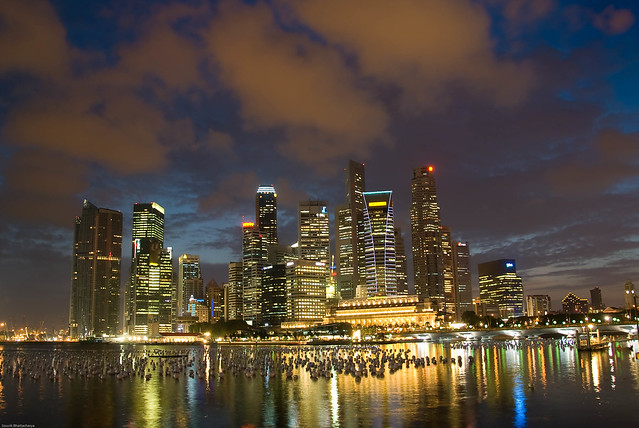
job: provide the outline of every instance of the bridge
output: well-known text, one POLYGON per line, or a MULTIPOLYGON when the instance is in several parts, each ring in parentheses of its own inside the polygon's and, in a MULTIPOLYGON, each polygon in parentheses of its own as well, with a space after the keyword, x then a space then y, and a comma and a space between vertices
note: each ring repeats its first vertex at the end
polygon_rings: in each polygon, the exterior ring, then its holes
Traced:
MULTIPOLYGON (((548 337, 575 337, 577 332, 584 333, 589 328, 583 325, 563 326, 556 326, 540 327, 521 329, 486 329, 420 333, 416 336, 427 340, 458 340, 503 339, 514 339, 548 337)), ((627 336, 636 331, 636 326, 633 324, 607 324, 603 325, 594 325, 591 331, 595 333, 598 329, 600 336, 627 336)))

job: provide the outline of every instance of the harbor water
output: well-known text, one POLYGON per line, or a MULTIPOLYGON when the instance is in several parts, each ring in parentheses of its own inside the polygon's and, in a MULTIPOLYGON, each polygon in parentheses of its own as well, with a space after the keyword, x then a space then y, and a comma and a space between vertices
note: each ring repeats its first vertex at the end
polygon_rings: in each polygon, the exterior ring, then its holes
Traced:
POLYGON ((499 426, 593 426, 601 424, 635 426, 639 423, 639 363, 630 347, 639 350, 637 341, 611 345, 607 350, 589 353, 578 351, 570 340, 535 339, 518 341, 428 342, 372 346, 146 345, 21 343, 0 345, 0 421, 3 425, 24 424, 39 426, 154 426, 179 427, 202 426, 227 427, 253 426, 257 427, 462 426, 490 427, 499 426))

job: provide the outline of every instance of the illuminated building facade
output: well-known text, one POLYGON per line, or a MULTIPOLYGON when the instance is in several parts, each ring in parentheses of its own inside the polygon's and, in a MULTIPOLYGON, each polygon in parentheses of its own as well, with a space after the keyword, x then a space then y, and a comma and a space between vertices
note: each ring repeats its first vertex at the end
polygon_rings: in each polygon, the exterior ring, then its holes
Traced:
POLYGON ((441 235, 440 209, 437 203, 436 185, 433 166, 422 166, 414 169, 411 184, 411 193, 412 199, 410 212, 415 293, 422 298, 430 298, 436 301, 444 300, 443 256, 442 252, 441 235))
POLYGON ((574 313, 587 314, 589 311, 589 300, 581 298, 574 294, 575 293, 569 292, 562 300, 562 308, 564 313, 574 313))
POLYGON ((376 326, 389 328, 394 327, 405 327, 426 328, 438 326, 436 312, 415 294, 410 296, 393 296, 366 298, 359 298, 340 301, 337 306, 328 317, 325 322, 347 322, 356 327, 376 326))
POLYGON ((551 300, 550 296, 546 295, 526 295, 526 315, 533 317, 541 316, 549 314, 551 310, 551 300))
POLYGON ((125 318, 128 335, 148 335, 151 331, 150 327, 153 323, 158 326, 160 332, 171 332, 172 292, 173 279, 172 248, 163 248, 164 238, 164 210, 159 204, 154 203, 135 204, 133 212, 132 249, 132 257, 131 280, 125 304, 126 311, 125 318))
POLYGON ((271 185, 268 186, 262 185, 258 187, 256 198, 256 224, 262 235, 264 244, 265 246, 276 244, 278 243, 277 228, 277 194, 274 187, 271 185))
POLYGON ((452 238, 450 228, 447 226, 442 226, 441 231, 442 266, 443 268, 442 272, 444 284, 444 300, 442 304, 442 309, 446 315, 454 315, 456 312, 456 299, 455 274, 453 262, 453 257, 452 238))
POLYGON ((523 308, 523 291, 522 278, 516 275, 516 264, 514 259, 501 259, 493 261, 479 264, 478 267, 480 290, 480 298, 482 302, 489 305, 494 304, 498 306, 501 318, 505 318, 516 317, 524 315, 523 308))
POLYGON ((391 191, 380 191, 376 192, 364 192, 364 238, 366 269, 366 288, 367 296, 384 296, 397 294, 394 220, 393 213, 393 200, 391 191))
POLYGON ((453 266, 455 281, 455 305, 456 319, 459 323, 464 312, 475 310, 473 305, 472 284, 470 258, 470 247, 468 242, 454 241, 452 245, 453 266))
POLYGON ((242 319, 243 309, 243 271, 242 262, 229 262, 229 279, 227 289, 226 310, 227 316, 226 320, 242 319))
POLYGON ((405 245, 401 229, 396 226, 394 231, 395 237, 396 263, 397 292, 398 295, 408 295, 408 285, 407 264, 407 260, 405 250, 405 245))
POLYGON ((262 268, 267 264, 267 252, 262 240, 262 236, 258 227, 253 222, 244 222, 242 226, 243 239, 242 242, 242 271, 243 303, 242 318, 250 324, 256 325, 261 322, 262 300, 262 286, 261 281, 262 268))
POLYGON ((191 295, 196 299, 204 299, 203 280, 201 273, 199 255, 184 254, 179 257, 178 262, 178 311, 179 315, 183 315, 186 310, 191 295))
POLYGON ((317 261, 305 260, 298 260, 294 261, 289 261, 286 265, 286 319, 290 322, 305 322, 320 321, 325 317, 326 305, 326 300, 327 268, 325 263, 317 261))
POLYGON ((116 335, 121 330, 120 299, 121 262, 122 240, 122 212, 97 207, 85 199, 81 216, 77 217, 75 223, 73 257, 73 271, 71 285, 69 319, 69 334, 73 339, 91 336, 116 335))
POLYGON ((287 301, 286 274, 286 264, 275 264, 273 265, 265 266, 262 271, 262 324, 270 326, 275 326, 279 325, 286 320, 287 312, 286 299, 287 301))
POLYGON ((357 285, 365 285, 366 281, 365 270, 365 256, 362 237, 364 232, 363 225, 363 217, 364 203, 363 194, 365 190, 365 169, 364 164, 350 160, 346 172, 345 186, 346 196, 346 204, 337 206, 335 212, 336 262, 336 274, 337 289, 342 298, 349 299, 355 297, 357 285))
POLYGON ((310 200, 308 201, 300 201, 298 207, 298 248, 299 258, 305 260, 323 262, 327 267, 330 260, 330 251, 329 218, 327 204, 325 201, 310 200))

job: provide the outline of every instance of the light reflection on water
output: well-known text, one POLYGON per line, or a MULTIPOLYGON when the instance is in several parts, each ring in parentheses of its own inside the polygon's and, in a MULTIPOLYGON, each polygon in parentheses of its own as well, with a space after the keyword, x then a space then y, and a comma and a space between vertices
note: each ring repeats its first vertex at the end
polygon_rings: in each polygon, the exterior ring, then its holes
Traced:
MULTIPOLYGON (((392 374, 387 369, 384 378, 364 377, 359 380, 351 375, 333 373, 333 377, 312 380, 304 368, 295 370, 299 380, 286 380, 276 364, 277 377, 262 376, 259 372, 253 377, 228 373, 220 380, 217 375, 223 367, 220 356, 232 349, 236 354, 245 351, 253 357, 271 358, 279 362, 279 348, 268 348, 268 355, 259 353, 257 347, 177 347, 142 345, 122 347, 114 345, 93 346, 72 344, 51 346, 29 344, 0 346, 0 363, 4 370, 0 385, 0 420, 15 423, 33 423, 44 426, 124 426, 130 424, 141 426, 240 426, 246 424, 257 426, 410 426, 430 424, 437 426, 538 426, 563 422, 570 425, 637 421, 634 405, 639 399, 639 364, 625 348, 615 348, 605 352, 582 354, 560 342, 547 341, 538 346, 522 345, 516 342, 475 343, 465 347, 435 342, 387 345, 379 347, 389 353, 437 359, 437 364, 424 367, 404 367, 392 374), (62 359, 80 355, 91 355, 92 361, 106 361, 110 355, 121 364, 132 354, 149 357, 156 350, 189 350, 196 360, 192 369, 202 368, 203 379, 183 373, 177 378, 160 376, 154 370, 149 381, 140 376, 118 380, 112 376, 100 381, 97 377, 69 379, 61 375, 54 382, 45 377, 35 380, 26 375, 17 378, 6 373, 6 368, 14 363, 53 354, 62 359), (440 357, 448 359, 448 364, 442 364, 440 357)), ((313 352, 329 353, 326 347, 314 347, 313 352)), ((288 347, 296 353, 300 348, 288 347)))

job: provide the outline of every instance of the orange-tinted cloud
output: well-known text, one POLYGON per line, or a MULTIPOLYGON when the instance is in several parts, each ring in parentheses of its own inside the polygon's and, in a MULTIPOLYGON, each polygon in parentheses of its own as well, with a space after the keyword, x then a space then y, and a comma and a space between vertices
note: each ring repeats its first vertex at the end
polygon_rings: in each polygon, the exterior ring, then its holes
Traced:
POLYGON ((275 23, 273 13, 265 4, 250 6, 224 2, 220 7, 217 15, 205 37, 209 49, 218 67, 221 81, 231 89, 241 102, 241 113, 247 129, 257 131, 276 129, 283 130, 288 139, 280 145, 282 152, 295 159, 313 165, 348 154, 364 154, 374 142, 386 138, 388 118, 380 103, 365 91, 358 88, 354 77, 338 53, 301 34, 284 31, 275 23), (309 136, 317 145, 309 145, 309 136))
POLYGON ((3 0, 0 4, 0 74, 4 72, 23 72, 40 77, 52 78, 60 78, 69 72, 71 50, 65 41, 66 31, 59 19, 54 9, 48 2, 41 0, 26 1, 16 0, 3 0))
POLYGON ((515 62, 497 59, 493 52, 493 41, 490 36, 490 18, 482 6, 469 1, 459 0, 434 0, 428 1, 400 0, 389 3, 383 0, 342 1, 338 0, 306 0, 287 3, 303 24, 307 25, 327 40, 344 48, 358 59, 358 65, 364 75, 393 83, 403 88, 405 97, 432 107, 446 104, 446 94, 450 84, 460 85, 479 95, 500 105, 507 106, 521 102, 532 86, 532 74, 527 66, 515 62))
POLYGON ((600 14, 595 14, 593 18, 593 24, 596 28, 605 33, 611 35, 615 35, 624 33, 630 29, 634 25, 635 17, 630 9, 616 9, 613 4, 603 10, 600 14))

